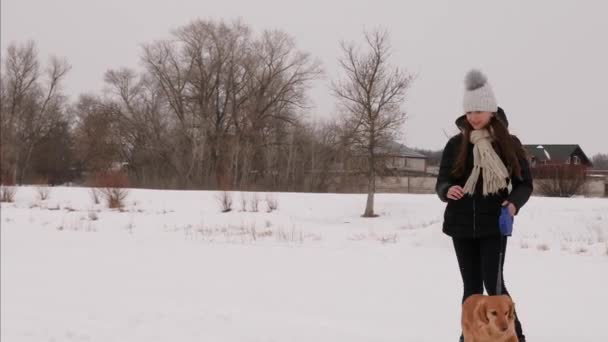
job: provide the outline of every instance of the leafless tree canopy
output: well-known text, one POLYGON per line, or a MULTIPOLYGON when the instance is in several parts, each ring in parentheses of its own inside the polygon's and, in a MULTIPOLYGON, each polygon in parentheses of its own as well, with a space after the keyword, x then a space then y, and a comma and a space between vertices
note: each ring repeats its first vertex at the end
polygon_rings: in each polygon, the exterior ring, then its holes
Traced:
POLYGON ((593 169, 600 170, 608 170, 608 154, 605 154, 599 153, 595 155, 592 157, 593 169))
POLYGON ((364 161, 363 165, 368 179, 368 197, 364 217, 374 217, 373 204, 375 189, 375 182, 378 171, 384 165, 381 157, 398 135, 406 118, 406 112, 401 108, 405 100, 407 90, 413 80, 413 76, 390 64, 391 50, 388 33, 380 31, 365 32, 365 48, 362 52, 355 44, 342 43, 343 56, 339 61, 343 74, 343 78, 333 83, 333 93, 344 109, 345 115, 343 123, 345 137, 354 154, 362 157, 364 161))
POLYGON ((29 170, 33 153, 35 148, 43 138, 47 136, 54 126, 65 120, 62 116, 66 101, 61 91, 61 85, 66 75, 70 69, 70 65, 66 61, 56 57, 50 58, 47 66, 42 68, 38 60, 38 54, 34 42, 30 42, 20 45, 12 44, 8 47, 3 63, 4 67, 1 76, 1 114, 0 127, 2 131, 0 172, 3 181, 17 182, 21 183, 29 170))
POLYGON ((30 183, 43 178, 53 185, 73 181, 86 184, 97 173, 126 172, 132 187, 246 190, 324 191, 332 181, 332 167, 364 158, 362 165, 380 165, 376 151, 394 138, 406 116, 401 108, 411 77, 400 69, 389 65, 390 45, 386 33, 366 33, 364 52, 350 44, 343 44, 344 57, 341 61, 344 77, 334 83, 334 92, 346 115, 341 119, 313 122, 307 116, 311 110, 307 94, 309 86, 323 74, 320 63, 307 53, 299 49, 291 36, 277 29, 255 33, 242 21, 195 20, 170 32, 168 36, 142 45, 140 65, 135 68, 116 67, 103 74, 103 93, 82 94, 69 103, 61 89, 70 66, 65 60, 53 57, 46 63, 42 63, 34 42, 12 43, 3 55, 0 83, 1 112, 0 169, 3 184, 30 183))
MULTIPOLYGON (((139 137, 131 136, 131 140, 143 140, 150 149, 149 155, 163 156, 163 164, 153 162, 134 171, 158 179, 166 179, 165 174, 175 174, 177 183, 166 185, 182 187, 244 188, 262 178, 274 186, 289 186, 289 177, 278 170, 286 168, 287 175, 295 170, 295 165, 287 165, 295 152, 286 147, 292 141, 297 127, 303 123, 302 116, 306 107, 306 90, 310 82, 320 75, 320 65, 308 55, 298 50, 292 38, 280 31, 268 31, 255 38, 249 28, 241 22, 229 23, 197 20, 174 31, 171 38, 144 45, 142 59, 145 72, 138 78, 127 70, 107 72, 106 81, 114 91, 113 104, 118 118, 137 130, 139 137), (164 170, 159 170, 158 165, 163 165, 164 170)), ((131 165, 139 165, 129 159, 125 156, 131 165)), ((134 142, 124 146, 134 146, 134 142)))

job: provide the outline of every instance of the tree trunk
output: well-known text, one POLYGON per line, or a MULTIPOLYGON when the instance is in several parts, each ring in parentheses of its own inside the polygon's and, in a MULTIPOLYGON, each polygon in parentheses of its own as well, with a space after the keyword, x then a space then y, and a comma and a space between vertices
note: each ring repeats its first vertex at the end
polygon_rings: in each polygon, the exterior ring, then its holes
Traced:
POLYGON ((363 217, 374 217, 378 216, 374 214, 374 197, 376 189, 375 182, 376 175, 375 171, 375 167, 373 158, 369 158, 371 159, 368 174, 368 193, 365 211, 363 217))

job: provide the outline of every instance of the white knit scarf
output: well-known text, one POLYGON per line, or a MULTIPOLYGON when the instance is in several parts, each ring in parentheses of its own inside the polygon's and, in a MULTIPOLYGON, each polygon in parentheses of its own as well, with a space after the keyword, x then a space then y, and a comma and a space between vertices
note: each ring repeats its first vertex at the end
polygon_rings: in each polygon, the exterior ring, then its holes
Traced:
POLYGON ((510 176, 506 167, 492 146, 490 132, 486 129, 471 131, 470 140, 474 145, 473 151, 474 159, 474 165, 473 170, 464 187, 464 192, 472 195, 475 191, 476 186, 480 173, 483 172, 483 195, 494 194, 502 189, 507 188, 507 183, 506 179, 510 176))

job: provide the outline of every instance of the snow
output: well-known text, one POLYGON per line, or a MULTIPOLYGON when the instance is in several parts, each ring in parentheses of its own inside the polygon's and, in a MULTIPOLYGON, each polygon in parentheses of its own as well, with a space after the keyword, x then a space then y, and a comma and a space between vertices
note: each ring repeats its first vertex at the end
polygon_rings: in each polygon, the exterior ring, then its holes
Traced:
MULTIPOLYGON (((266 194, 260 193, 259 212, 240 212, 240 193, 233 193, 233 211, 221 214, 216 192, 189 191, 131 190, 124 211, 112 210, 93 204, 86 188, 53 187, 49 200, 37 201, 35 188, 23 187, 18 190, 15 203, 1 203, 1 341, 318 341, 456 341, 460 332, 459 315, 462 285, 450 239, 440 232, 444 204, 432 195, 376 194, 376 210, 380 218, 361 218, 365 203, 365 195, 275 193, 279 210, 267 212, 266 194)), ((607 341, 608 271, 608 199, 556 199, 533 197, 517 218, 506 256, 505 278, 530 341, 607 341)), ((246 200, 255 195, 244 193, 246 200)))

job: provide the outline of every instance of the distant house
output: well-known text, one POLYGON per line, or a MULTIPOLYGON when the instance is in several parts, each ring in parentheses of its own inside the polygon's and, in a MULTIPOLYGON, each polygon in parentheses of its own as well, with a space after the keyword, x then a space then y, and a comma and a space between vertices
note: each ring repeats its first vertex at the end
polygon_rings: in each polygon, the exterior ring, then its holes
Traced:
MULTIPOLYGON (((413 150, 402 144, 397 143, 393 143, 385 147, 376 149, 376 157, 380 160, 384 160, 384 169, 388 175, 396 176, 410 174, 423 174, 427 172, 427 156, 413 150)), ((359 154, 333 163, 330 169, 334 172, 356 173, 366 169, 367 159, 367 155, 359 154)))
POLYGON ((424 155, 400 143, 394 143, 385 148, 380 150, 379 153, 384 159, 386 161, 385 165, 388 170, 396 171, 402 173, 427 173, 427 156, 424 155))
MULTIPOLYGON (((434 191, 436 178, 428 175, 428 157, 402 144, 394 142, 377 148, 375 152, 378 164, 376 183, 376 191, 388 193, 430 193, 434 191)), ((324 191, 335 192, 344 192, 365 193, 368 189, 368 181, 366 177, 367 163, 368 156, 361 152, 341 155, 342 159, 331 164, 328 171, 329 176, 323 180, 324 191)))
POLYGON ((538 165, 553 165, 562 164, 582 165, 588 167, 593 166, 590 160, 579 145, 573 144, 565 145, 567 144, 530 144, 524 146, 530 158, 531 167, 534 167, 538 165))

